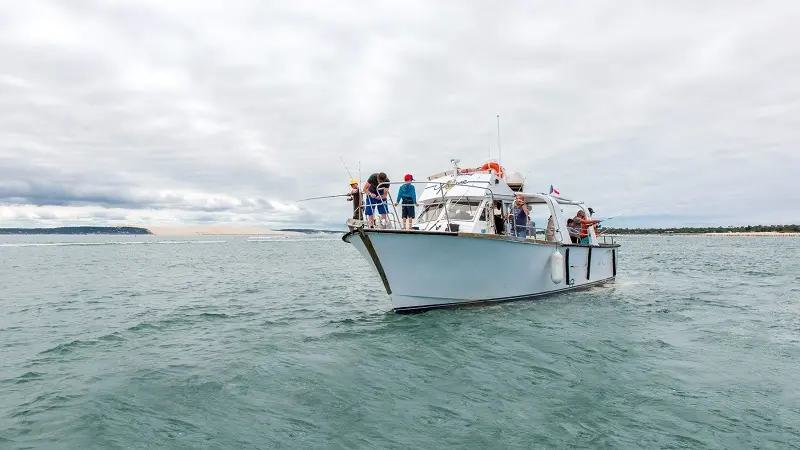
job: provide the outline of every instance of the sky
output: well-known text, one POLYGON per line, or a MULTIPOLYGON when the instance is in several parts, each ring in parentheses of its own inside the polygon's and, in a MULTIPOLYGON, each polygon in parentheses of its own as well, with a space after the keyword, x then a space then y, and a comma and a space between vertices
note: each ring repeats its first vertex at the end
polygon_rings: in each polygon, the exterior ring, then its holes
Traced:
POLYGON ((619 215, 617 226, 661 226, 800 223, 800 132, 800 2, 796 1, 471 1, 356 1, 170 0, 28 0, 0 3, 0 226, 229 224, 242 226, 342 228, 350 208, 345 199, 296 202, 303 198, 344 193, 349 179, 384 170, 394 182, 411 172, 418 180, 449 168, 452 157, 473 168, 498 155, 505 169, 525 175, 527 191, 547 192, 551 183, 565 197, 583 200, 601 217, 619 215), (497 114, 502 154, 498 154, 497 114))

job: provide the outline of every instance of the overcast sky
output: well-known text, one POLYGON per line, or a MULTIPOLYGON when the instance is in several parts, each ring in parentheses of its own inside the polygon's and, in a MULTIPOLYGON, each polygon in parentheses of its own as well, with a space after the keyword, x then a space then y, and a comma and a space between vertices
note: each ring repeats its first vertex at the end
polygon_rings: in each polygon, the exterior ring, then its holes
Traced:
POLYGON ((341 227, 350 209, 345 199, 295 203, 296 198, 343 193, 349 177, 339 158, 343 158, 356 177, 359 160, 363 178, 381 169, 396 181, 409 171, 419 178, 447 169, 452 157, 474 167, 497 154, 496 113, 501 115, 502 165, 525 174, 529 191, 546 192, 552 183, 565 197, 583 199, 602 216, 625 214, 618 224, 655 226, 800 222, 800 28, 800 1, 468 1, 400 1, 396 2, 213 0, 27 0, 0 2, 0 226, 46 226, 66 224, 233 224, 278 228, 292 226, 341 227))

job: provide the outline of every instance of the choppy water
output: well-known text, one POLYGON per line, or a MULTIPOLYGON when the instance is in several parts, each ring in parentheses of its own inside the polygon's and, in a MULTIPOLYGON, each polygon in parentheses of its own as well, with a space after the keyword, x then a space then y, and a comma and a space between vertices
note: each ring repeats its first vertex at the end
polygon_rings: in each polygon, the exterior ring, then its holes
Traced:
POLYGON ((411 315, 393 315, 382 287, 354 250, 337 239, 264 240, 230 237, 167 241, 149 237, 0 237, 0 448, 122 448, 751 448, 800 448, 800 238, 623 237, 618 282, 606 287, 537 300, 411 315))

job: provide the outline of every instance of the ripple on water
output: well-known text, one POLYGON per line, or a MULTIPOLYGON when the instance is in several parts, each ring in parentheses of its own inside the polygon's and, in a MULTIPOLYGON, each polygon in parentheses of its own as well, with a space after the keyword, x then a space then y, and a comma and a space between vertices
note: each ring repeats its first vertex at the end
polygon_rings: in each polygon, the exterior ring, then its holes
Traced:
POLYGON ((533 301, 405 315, 394 315, 371 270, 352 248, 338 241, 248 245, 235 239, 219 245, 13 247, 16 268, 0 272, 4 313, 0 318, 0 379, 0 446, 91 448, 533 448, 721 448, 790 447, 800 440, 800 392, 794 386, 800 313, 795 296, 798 265, 793 258, 800 245, 781 250, 748 240, 719 241, 709 246, 699 239, 627 238, 618 282, 605 287, 533 301), (744 253, 784 261, 773 266, 742 263, 744 253), (58 280, 44 287, 28 282, 33 267, 39 279, 58 280))

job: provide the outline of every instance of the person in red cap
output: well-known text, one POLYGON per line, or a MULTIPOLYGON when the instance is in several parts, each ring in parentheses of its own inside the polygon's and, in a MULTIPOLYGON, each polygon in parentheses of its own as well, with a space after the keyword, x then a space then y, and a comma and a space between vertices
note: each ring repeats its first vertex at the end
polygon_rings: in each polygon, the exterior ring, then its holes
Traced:
POLYGON ((401 224, 401 229, 411 230, 415 213, 415 206, 418 206, 416 195, 415 188, 411 182, 414 181, 412 174, 406 174, 404 178, 405 183, 400 186, 396 199, 395 207, 402 203, 401 224))

